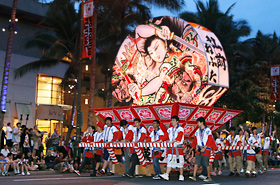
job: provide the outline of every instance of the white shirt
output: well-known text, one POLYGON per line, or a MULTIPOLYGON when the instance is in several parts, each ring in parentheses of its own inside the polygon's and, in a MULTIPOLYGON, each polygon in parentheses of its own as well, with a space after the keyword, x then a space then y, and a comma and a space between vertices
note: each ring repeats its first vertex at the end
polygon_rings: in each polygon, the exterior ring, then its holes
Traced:
POLYGON ((253 137, 257 140, 258 144, 258 147, 262 148, 260 147, 262 147, 262 143, 261 138, 264 136, 262 134, 258 133, 257 133, 255 138, 253 134, 249 135, 253 137))
POLYGON ((240 139, 239 135, 235 135, 235 136, 232 140, 232 135, 229 135, 227 138, 227 139, 229 142, 230 146, 236 146, 239 141, 241 142, 240 139))
MULTIPOLYGON (((245 145, 243 146, 249 146, 249 145, 253 146, 257 146, 258 145, 257 141, 254 137, 250 136, 247 141, 247 143, 245 139, 244 138, 244 143, 245 145)), ((255 152, 252 148, 251 146, 249 150, 247 150, 248 155, 249 154, 255 154, 255 152)))
POLYGON ((7 140, 11 140, 12 138, 12 134, 13 136, 12 132, 12 128, 8 126, 7 126, 6 130, 7 134, 6 138, 7 140))
POLYGON ((18 135, 13 134, 20 131, 21 130, 17 127, 16 126, 13 130, 13 133, 12 142, 16 142, 19 143, 20 141, 20 137, 21 133, 16 134, 18 135))
POLYGON ((26 133, 25 138, 23 145, 24 148, 29 148, 30 147, 29 142, 29 135, 27 134, 26 133))
POLYGON ((220 138, 217 138, 215 141, 217 146, 221 147, 225 146, 224 142, 222 142, 220 138))
POLYGON ((137 127, 134 127, 133 132, 133 137, 134 135, 133 139, 133 142, 137 142, 141 137, 142 132, 143 133, 147 134, 147 133, 146 129, 142 126, 141 125, 139 129, 137 133, 137 127))
POLYGON ((242 135, 242 138, 239 134, 240 141, 242 142, 242 146, 245 146, 245 138, 244 140, 245 136, 246 135, 242 135))
POLYGON ((124 129, 123 127, 120 128, 120 132, 121 131, 123 135, 123 138, 124 140, 129 130, 132 130, 132 133, 134 131, 134 127, 133 126, 129 124, 127 127, 127 128, 124 129))
POLYGON ((155 142, 155 141, 159 140, 159 137, 165 134, 163 132, 159 127, 156 131, 153 131, 151 132, 149 137, 151 138, 151 142, 155 142))
MULTIPOLYGON (((167 130, 169 138, 169 141, 171 141, 175 140, 179 133, 179 132, 183 132, 184 134, 184 132, 183 128, 178 125, 176 128, 172 127, 171 127, 167 130)), ((180 142, 176 143, 179 144, 183 144, 184 138, 184 136, 183 136, 180 142)))
POLYGON ((270 146, 270 142, 275 140, 275 137, 274 139, 271 135, 270 137, 265 137, 263 143, 263 148, 264 150, 268 150, 270 146))
POLYGON ((6 149, 2 149, 1 152, 6 158, 8 154, 9 153, 10 153, 9 149, 5 150, 6 149))
POLYGON ((200 147, 204 147, 206 144, 208 140, 208 136, 211 135, 212 135, 212 134, 211 130, 207 127, 205 127, 202 131, 199 127, 197 130, 195 134, 195 136, 197 140, 197 145, 200 147))
POLYGON ((113 125, 110 127, 109 128, 106 124, 104 127, 104 140, 103 138, 104 143, 111 142, 113 138, 113 134, 116 132, 118 132, 118 129, 113 125))
POLYGON ((98 133, 100 132, 95 132, 94 135, 94 142, 98 142, 102 139, 104 138, 104 133, 102 132, 98 133))

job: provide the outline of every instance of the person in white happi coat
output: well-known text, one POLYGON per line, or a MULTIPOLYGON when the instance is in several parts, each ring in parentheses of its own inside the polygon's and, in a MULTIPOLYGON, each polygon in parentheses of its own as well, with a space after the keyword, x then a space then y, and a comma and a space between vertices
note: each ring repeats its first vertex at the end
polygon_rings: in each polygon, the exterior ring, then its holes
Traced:
MULTIPOLYGON (((147 131, 145 127, 141 125, 141 120, 139 118, 135 118, 134 121, 133 139, 132 143, 133 141, 134 143, 139 142, 144 142, 147 136, 147 131)), ((139 164, 139 159, 134 148, 133 147, 131 159, 132 163, 128 173, 127 176, 130 177, 134 177, 135 169, 136 165, 139 164)), ((143 148, 140 148, 140 150, 144 151, 143 148)))
POLYGON ((257 133, 257 129, 256 127, 252 127, 251 132, 252 132, 251 135, 253 137, 257 140, 258 144, 259 151, 258 152, 257 154, 256 152, 256 160, 260 165, 261 169, 261 173, 263 172, 264 168, 262 157, 262 139, 264 136, 264 125, 263 123, 263 128, 261 133, 257 133))
MULTIPOLYGON (((229 169, 230 167, 230 172, 229 176, 240 176, 240 172, 243 164, 242 163, 242 157, 241 150, 229 150, 228 157, 229 169), (234 161, 236 164, 236 172, 235 174, 234 165, 234 161)), ((235 127, 231 127, 230 130, 230 136, 229 134, 226 140, 226 146, 231 146, 233 147, 238 146, 242 146, 242 143, 240 139, 240 136, 235 134, 235 127)))
POLYGON ((244 150, 244 154, 243 155, 247 164, 245 175, 246 177, 250 177, 251 172, 253 177, 256 177, 257 173, 255 167, 256 156, 256 152, 255 152, 254 148, 258 147, 258 144, 256 139, 251 135, 250 136, 250 131, 249 129, 244 131, 244 146, 249 146, 251 147, 247 150, 244 150))
MULTIPOLYGON (((97 116, 96 118, 98 122, 97 125, 98 126, 104 130, 103 133, 103 139, 104 143, 108 143, 115 142, 117 139, 118 133, 118 129, 114 126, 112 122, 112 118, 110 117, 106 117, 105 120, 105 125, 100 121, 99 120, 97 116)), ((107 175, 114 175, 114 173, 112 171, 112 162, 110 158, 110 156, 108 152, 107 148, 104 148, 103 156, 104 162, 102 169, 99 171, 97 172, 101 175, 105 175, 107 167, 109 166, 110 171, 108 173, 107 171, 107 175)))
POLYGON ((213 138, 211 130, 206 126, 205 117, 201 117, 197 119, 197 126, 199 127, 196 132, 195 135, 193 142, 191 143, 191 147, 195 149, 196 150, 195 159, 195 163, 193 176, 188 177, 196 182, 196 174, 199 166, 206 167, 207 171, 207 177, 202 181, 208 182, 212 181, 210 174, 210 172, 209 159, 211 154, 211 150, 216 151, 218 148, 213 138))
MULTIPOLYGON (((164 125, 161 126, 165 128, 165 132, 161 129, 159 120, 153 120, 153 127, 154 129, 150 134, 146 141, 149 142, 157 143, 166 141, 168 138, 168 134, 164 125)), ((159 161, 162 157, 163 150, 159 147, 153 147, 152 153, 153 167, 155 174, 156 175, 152 178, 155 180, 162 179, 160 178, 161 170, 159 161)))
POLYGON ((167 130, 169 138, 169 142, 175 144, 175 146, 167 149, 168 158, 167 159, 167 168, 166 173, 160 175, 160 177, 166 180, 169 180, 169 175, 173 167, 174 168, 179 168, 180 175, 179 176, 179 181, 184 181, 183 170, 184 163, 183 150, 183 146, 184 136, 184 132, 183 128, 179 125, 179 117, 177 116, 173 116, 172 115, 171 120, 172 127, 171 127, 167 130))
POLYGON ((262 147, 263 145, 262 151, 264 166, 264 170, 265 172, 268 168, 268 158, 270 146, 270 143, 275 140, 275 136, 276 130, 274 130, 272 136, 269 136, 268 133, 266 133, 264 139, 262 141, 262 147))
MULTIPOLYGON (((124 143, 128 142, 132 142, 133 138, 133 135, 134 127, 131 125, 125 120, 121 120, 120 123, 120 130, 118 134, 118 138, 117 140, 122 142, 124 143)), ((124 172, 123 177, 126 177, 128 175, 130 167, 131 153, 131 149, 128 147, 124 147, 123 149, 125 160, 125 174, 124 172)))

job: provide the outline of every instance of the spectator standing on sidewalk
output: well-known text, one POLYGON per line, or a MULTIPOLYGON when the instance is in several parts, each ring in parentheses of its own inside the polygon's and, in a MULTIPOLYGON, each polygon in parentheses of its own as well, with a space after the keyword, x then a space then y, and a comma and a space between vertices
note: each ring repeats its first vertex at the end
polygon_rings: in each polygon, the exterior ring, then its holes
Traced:
POLYGON ((18 123, 16 124, 17 126, 13 128, 13 131, 12 142, 20 143, 20 136, 22 132, 20 129, 21 125, 21 123, 18 123))
POLYGON ((8 145, 9 149, 12 147, 12 136, 13 130, 11 126, 11 125, 10 121, 8 124, 7 122, 6 135, 7 133, 6 138, 6 145, 8 145))
POLYGON ((56 129, 55 127, 54 132, 51 137, 52 140, 52 144, 55 150, 57 151, 57 149, 59 145, 60 140, 59 136, 57 132, 58 132, 57 127, 56 129))
POLYGON ((32 136, 33 134, 33 140, 34 144, 32 153, 32 157, 35 158, 36 154, 36 153, 39 149, 39 147, 41 143, 41 137, 43 134, 44 133, 40 133, 38 130, 37 125, 35 125, 33 131, 32 136))

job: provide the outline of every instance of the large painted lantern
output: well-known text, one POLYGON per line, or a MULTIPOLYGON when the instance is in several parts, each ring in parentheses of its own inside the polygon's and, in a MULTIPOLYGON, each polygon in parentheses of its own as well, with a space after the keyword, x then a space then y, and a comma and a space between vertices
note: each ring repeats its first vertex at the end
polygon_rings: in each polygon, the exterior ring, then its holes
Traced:
POLYGON ((121 102, 127 102, 133 105, 142 105, 172 103, 177 102, 198 105, 212 106, 229 87, 229 80, 228 67, 224 49, 214 33, 203 27, 197 24, 188 22, 174 17, 158 17, 148 21, 147 24, 137 26, 126 38, 122 44, 117 55, 114 67, 114 71, 112 80, 113 90, 113 95, 121 102))

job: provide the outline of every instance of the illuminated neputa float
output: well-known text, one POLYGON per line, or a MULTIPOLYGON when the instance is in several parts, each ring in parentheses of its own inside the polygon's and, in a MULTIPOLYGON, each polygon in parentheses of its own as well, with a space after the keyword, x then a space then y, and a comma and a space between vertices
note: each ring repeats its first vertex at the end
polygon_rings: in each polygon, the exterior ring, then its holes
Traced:
POLYGON ((177 102, 198 105, 212 106, 222 95, 229 87, 229 77, 227 61, 223 47, 215 34, 198 24, 187 22, 181 19, 172 17, 159 17, 148 20, 146 24, 137 26, 126 38, 123 42, 117 55, 114 67, 114 71, 112 80, 113 94, 119 102, 127 102, 128 105, 144 105, 173 103, 177 102))

